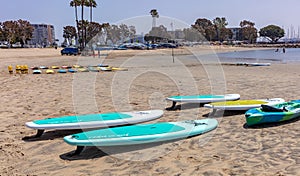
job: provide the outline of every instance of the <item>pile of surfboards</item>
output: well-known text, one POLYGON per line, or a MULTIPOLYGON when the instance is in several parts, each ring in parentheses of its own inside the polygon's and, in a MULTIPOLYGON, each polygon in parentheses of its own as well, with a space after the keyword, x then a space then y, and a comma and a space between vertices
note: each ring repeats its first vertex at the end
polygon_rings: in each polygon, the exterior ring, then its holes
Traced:
MULTIPOLYGON (((128 71, 128 69, 126 68, 119 67, 115 67, 104 64, 98 64, 100 65, 92 66, 87 66, 75 65, 71 66, 67 65, 60 66, 54 65, 50 67, 46 66, 35 66, 31 67, 32 73, 33 74, 40 74, 44 73, 46 74, 63 73, 67 73, 86 72, 91 72, 110 71, 128 71)), ((27 69, 27 71, 25 72, 21 72, 21 68, 23 68, 18 65, 17 64, 15 73, 29 73, 27 65, 25 65, 27 69)), ((8 71, 11 75, 12 74, 14 73, 13 68, 12 66, 8 66, 8 71)))

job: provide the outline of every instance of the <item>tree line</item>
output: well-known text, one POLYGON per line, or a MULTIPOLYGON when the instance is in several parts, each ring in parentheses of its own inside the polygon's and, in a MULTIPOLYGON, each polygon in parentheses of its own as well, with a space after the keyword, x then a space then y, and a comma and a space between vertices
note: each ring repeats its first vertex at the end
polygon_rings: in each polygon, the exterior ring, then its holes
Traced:
POLYGON ((72 39, 74 39, 80 43, 78 44, 82 47, 86 47, 88 43, 96 43, 102 45, 115 44, 133 39, 134 38, 136 34, 136 30, 134 26, 128 26, 124 24, 116 25, 110 25, 109 23, 105 23, 101 24, 96 22, 89 22, 85 20, 83 23, 79 21, 78 33, 74 26, 65 26, 63 29, 63 37, 68 41, 70 45, 76 45, 76 42, 74 43, 73 44, 72 39), (84 23, 84 26, 80 25, 84 23), (84 35, 81 34, 83 33, 84 35))
MULTIPOLYGON (((108 23, 101 24, 93 21, 92 14, 93 16, 93 8, 97 8, 97 4, 95 0, 71 0, 69 6, 75 9, 75 26, 65 26, 63 30, 63 37, 71 42, 74 37, 78 42, 81 49, 85 48, 86 44, 93 40, 98 41, 94 36, 103 37, 104 45, 109 41, 114 44, 120 41, 125 41, 135 36, 136 30, 134 26, 128 26, 124 24, 118 25, 111 25, 108 23), (89 7, 90 17, 89 21, 84 18, 85 7, 89 7), (78 8, 81 8, 81 21, 78 17, 78 8)), ((204 18, 198 18, 190 28, 183 29, 184 39, 188 41, 225 41, 232 40, 233 34, 231 30, 227 27, 228 23, 225 17, 216 17, 215 19, 211 20, 204 18)), ((6 41, 11 44, 19 42, 23 45, 27 43, 32 37, 34 29, 29 21, 19 19, 21 20, 0 22, 0 41, 6 41)), ((263 28, 258 32, 257 28, 255 28, 255 23, 247 20, 240 21, 240 30, 237 37, 240 40, 250 43, 256 42, 257 34, 263 37, 267 37, 272 42, 276 42, 285 35, 284 30, 278 26, 274 25, 269 25, 263 28)), ((161 25, 156 28, 156 20, 159 16, 157 10, 154 9, 149 12, 153 18, 152 29, 145 35, 145 39, 149 41, 154 41, 164 39, 170 39, 175 38, 170 33, 165 26, 161 25)))
MULTIPOLYGON (((233 35, 233 32, 228 28, 227 27, 228 23, 225 17, 217 17, 211 21, 207 19, 203 18, 201 18, 197 19, 193 25, 191 25, 192 29, 196 30, 209 41, 226 41, 232 39, 233 35)), ((259 33, 256 27, 255 29, 255 23, 247 20, 244 20, 239 23, 240 28, 237 33, 236 39, 239 40, 246 41, 249 43, 255 43, 258 36, 258 32, 261 37, 265 37, 271 41, 272 42, 276 42, 285 35, 284 29, 283 29, 278 26, 274 25, 269 25, 260 29, 259 33)))
POLYGON ((11 21, 0 22, 0 41, 5 41, 9 43, 9 44, 13 44, 19 42, 22 46, 28 42, 32 37, 34 29, 32 25, 31 25, 29 21, 18 19, 20 20, 15 21, 11 20, 11 21))

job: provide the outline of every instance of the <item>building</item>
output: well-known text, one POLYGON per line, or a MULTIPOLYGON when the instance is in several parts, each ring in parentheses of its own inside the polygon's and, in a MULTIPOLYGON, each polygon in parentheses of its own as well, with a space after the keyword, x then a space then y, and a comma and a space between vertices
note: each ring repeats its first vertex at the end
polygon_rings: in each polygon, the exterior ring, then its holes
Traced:
POLYGON ((53 45, 55 42, 55 34, 54 27, 53 25, 43 24, 32 24, 32 25, 34 28, 32 39, 29 42, 30 45, 33 45, 37 47, 47 47, 53 45))
POLYGON ((242 33, 241 29, 243 28, 237 27, 233 28, 229 28, 231 31, 233 35, 232 36, 232 40, 235 41, 242 41, 242 33))

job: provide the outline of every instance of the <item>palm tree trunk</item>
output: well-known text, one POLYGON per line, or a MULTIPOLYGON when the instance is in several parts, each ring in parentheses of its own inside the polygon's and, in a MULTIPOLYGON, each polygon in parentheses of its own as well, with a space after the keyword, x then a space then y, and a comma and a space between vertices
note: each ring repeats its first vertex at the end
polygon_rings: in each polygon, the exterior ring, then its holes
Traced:
POLYGON ((82 0, 81 6, 82 8, 81 18, 82 22, 81 30, 83 31, 81 31, 82 37, 82 50, 85 46, 84 33, 84 26, 83 28, 84 24, 84 0, 82 0))
POLYGON ((90 24, 92 21, 92 8, 93 8, 92 4, 90 4, 90 24))
POLYGON ((77 31, 78 35, 77 33, 78 37, 77 35, 76 40, 78 40, 80 35, 79 28, 78 14, 77 11, 77 7, 75 4, 74 8, 75 6, 75 11, 76 25, 77 31))

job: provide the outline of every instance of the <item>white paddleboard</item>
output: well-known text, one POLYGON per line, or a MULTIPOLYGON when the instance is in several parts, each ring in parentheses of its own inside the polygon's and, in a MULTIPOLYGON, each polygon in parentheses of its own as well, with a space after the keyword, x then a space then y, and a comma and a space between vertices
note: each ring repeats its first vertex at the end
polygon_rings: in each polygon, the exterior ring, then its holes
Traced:
POLYGON ((25 125, 30 128, 39 130, 38 131, 37 137, 41 136, 44 130, 49 129, 57 129, 61 130, 74 129, 83 129, 102 128, 111 126, 115 126, 133 124, 149 121, 159 118, 163 115, 163 110, 150 110, 148 111, 144 111, 122 112, 118 112, 98 114, 76 115, 70 116, 66 116, 36 120, 30 122, 26 122, 25 125))

